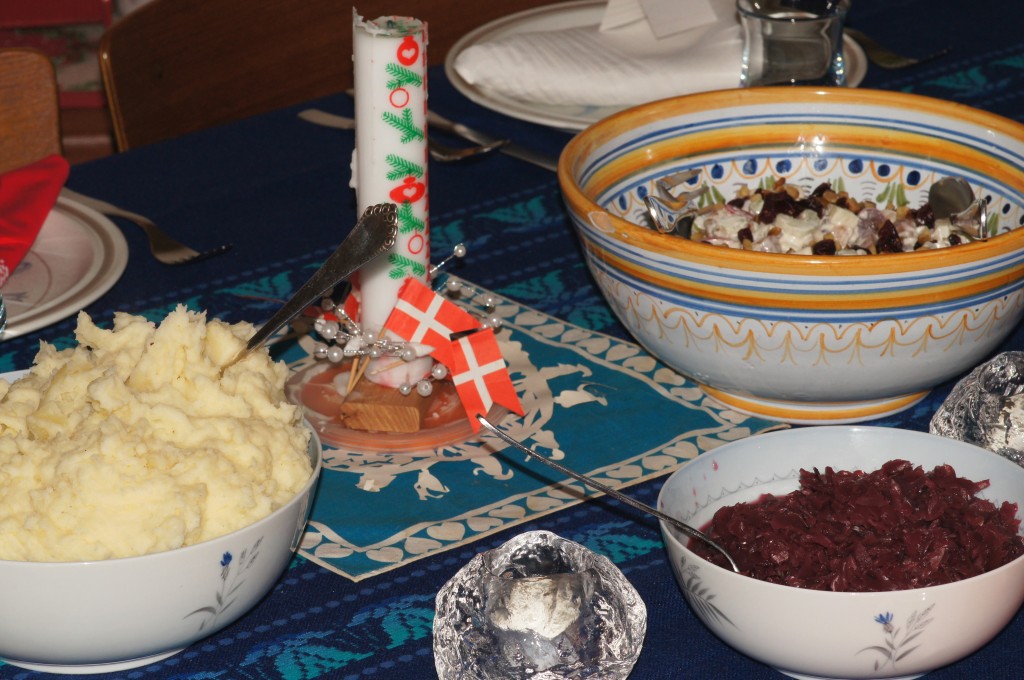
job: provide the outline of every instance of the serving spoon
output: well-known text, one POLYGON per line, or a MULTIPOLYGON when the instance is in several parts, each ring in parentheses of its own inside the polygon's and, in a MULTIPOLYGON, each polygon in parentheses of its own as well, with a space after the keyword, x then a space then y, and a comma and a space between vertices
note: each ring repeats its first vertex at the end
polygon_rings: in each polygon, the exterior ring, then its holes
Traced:
POLYGON ((651 222, 656 230, 662 233, 673 233, 685 238, 690 238, 693 220, 699 211, 696 200, 709 190, 704 184, 692 190, 683 192, 677 196, 672 192, 678 186, 700 175, 700 170, 692 169, 671 174, 656 181, 655 186, 658 196, 647 194, 643 199, 651 222))
POLYGON ((477 419, 484 427, 503 441, 529 456, 538 460, 560 472, 592 488, 602 492, 636 509, 651 515, 667 523, 689 537, 699 540, 723 555, 735 573, 741 573, 735 561, 725 549, 703 532, 654 508, 620 492, 590 477, 574 471, 559 464, 538 453, 500 430, 483 416, 478 415, 477 419))
POLYGON ((928 202, 936 219, 948 218, 950 223, 973 239, 984 240, 983 232, 987 222, 987 202, 983 199, 975 199, 973 190, 967 180, 958 176, 948 176, 938 179, 929 189, 928 202))
POLYGON ((246 345, 232 360, 221 367, 221 373, 261 345, 278 330, 340 283, 345 281, 362 266, 382 255, 394 245, 397 235, 397 205, 392 202, 368 206, 349 234, 318 270, 296 292, 279 310, 250 337, 246 345))

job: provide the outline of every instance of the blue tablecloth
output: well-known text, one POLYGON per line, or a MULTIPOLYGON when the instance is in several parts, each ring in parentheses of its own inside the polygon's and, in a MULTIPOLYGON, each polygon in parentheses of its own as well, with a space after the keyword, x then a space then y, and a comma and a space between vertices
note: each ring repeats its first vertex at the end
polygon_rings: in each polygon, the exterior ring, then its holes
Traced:
MULTIPOLYGON (((121 222, 132 254, 120 283, 87 309, 95 319, 108 321, 117 310, 158 316, 179 302, 202 301, 212 314, 231 321, 265 319, 291 284, 276 285, 278 274, 314 268, 333 250, 355 222, 355 198, 348 184, 353 135, 300 122, 295 107, 75 167, 68 183, 71 188, 143 212, 198 249, 232 241, 234 251, 206 262, 174 268, 157 265, 148 254, 142 233, 121 222)), ((159 664, 102 677, 184 679, 434 678, 431 630, 435 592, 476 553, 497 546, 523 530, 548 529, 609 556, 637 588, 651 613, 644 650, 634 670, 633 678, 776 678, 778 673, 730 649, 707 631, 689 611, 673 581, 655 523, 610 500, 585 502, 357 583, 299 556, 270 596, 248 615, 218 634, 159 664)), ((439 254, 464 241, 471 254, 453 273, 530 307, 585 328, 628 340, 589 276, 562 210, 554 174, 498 154, 462 165, 431 165, 432 250, 439 254)), ((967 6, 952 0, 862 0, 851 11, 850 24, 905 52, 922 54, 950 44, 950 54, 917 68, 891 72, 871 67, 862 86, 932 95, 1024 120, 1024 22, 1018 9, 996 0, 980 0, 967 6)), ((457 93, 437 67, 430 72, 430 107, 481 129, 496 130, 526 145, 558 154, 570 134, 508 118, 473 104, 457 93)), ((1024 613, 991 644, 966 660, 929 676, 942 679, 1022 677, 1024 669, 1024 613)), ((28 366, 41 338, 62 345, 70 342, 74 321, 70 319, 0 345, 0 369, 28 366)), ((922 429, 951 386, 945 384, 912 410, 876 424, 922 429)), ((352 101, 342 94, 306 105, 351 115, 352 101)), ((661 479, 635 485, 630 492, 642 501, 654 503, 661 479)), ((0 680, 52 677, 0 665, 0 680)), ((1024 348, 1024 336, 1019 329, 1003 348, 1024 348)))

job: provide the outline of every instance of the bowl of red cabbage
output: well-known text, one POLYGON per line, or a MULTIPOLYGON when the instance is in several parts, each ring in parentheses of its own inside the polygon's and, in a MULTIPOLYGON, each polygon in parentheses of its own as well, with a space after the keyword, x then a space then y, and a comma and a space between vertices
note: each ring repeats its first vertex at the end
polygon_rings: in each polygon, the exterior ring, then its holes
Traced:
POLYGON ((1024 603, 1024 538, 1020 514, 1024 503, 1024 468, 984 448, 922 432, 867 426, 830 426, 803 428, 758 435, 721 446, 690 461, 667 480, 659 496, 660 510, 703 530, 730 552, 741 573, 735 573, 715 552, 661 524, 672 571, 691 610, 717 636, 737 650, 795 678, 913 678, 954 663, 984 646, 1008 624, 1024 603))

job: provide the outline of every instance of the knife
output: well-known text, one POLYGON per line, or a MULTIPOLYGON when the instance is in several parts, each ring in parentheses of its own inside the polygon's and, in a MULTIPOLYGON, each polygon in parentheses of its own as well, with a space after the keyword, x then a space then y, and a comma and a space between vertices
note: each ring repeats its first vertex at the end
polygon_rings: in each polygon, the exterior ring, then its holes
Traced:
MULTIPOLYGON (((428 109, 427 114, 427 122, 429 126, 478 144, 488 145, 500 142, 501 138, 470 128, 463 124, 452 121, 428 109)), ((498 148, 499 152, 557 173, 558 159, 546 154, 529 149, 514 142, 509 142, 498 148)))
MULTIPOLYGON (((427 116, 428 125, 442 131, 481 145, 500 144, 496 150, 546 169, 557 172, 557 159, 506 140, 474 130, 462 124, 450 120, 429 110, 427 116)), ((355 129, 355 120, 350 117, 337 115, 316 109, 305 109, 297 115, 302 119, 318 125, 343 129, 355 129)))

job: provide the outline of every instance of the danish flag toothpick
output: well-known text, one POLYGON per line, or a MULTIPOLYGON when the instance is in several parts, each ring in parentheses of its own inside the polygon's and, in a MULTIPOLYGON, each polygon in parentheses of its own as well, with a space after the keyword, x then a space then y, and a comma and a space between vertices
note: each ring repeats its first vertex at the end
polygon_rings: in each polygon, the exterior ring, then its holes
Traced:
POLYGON ((416 343, 433 347, 431 355, 441 363, 451 367, 452 363, 450 338, 452 334, 477 328, 480 324, 475 318, 418 280, 410 277, 404 283, 400 289, 395 307, 383 327, 409 343, 416 343))
POLYGON ((475 416, 487 414, 495 402, 522 416, 524 413, 513 385, 494 332, 492 328, 483 328, 478 331, 460 338, 452 344, 452 354, 451 374, 454 385, 474 431, 478 431, 480 425, 475 416))

